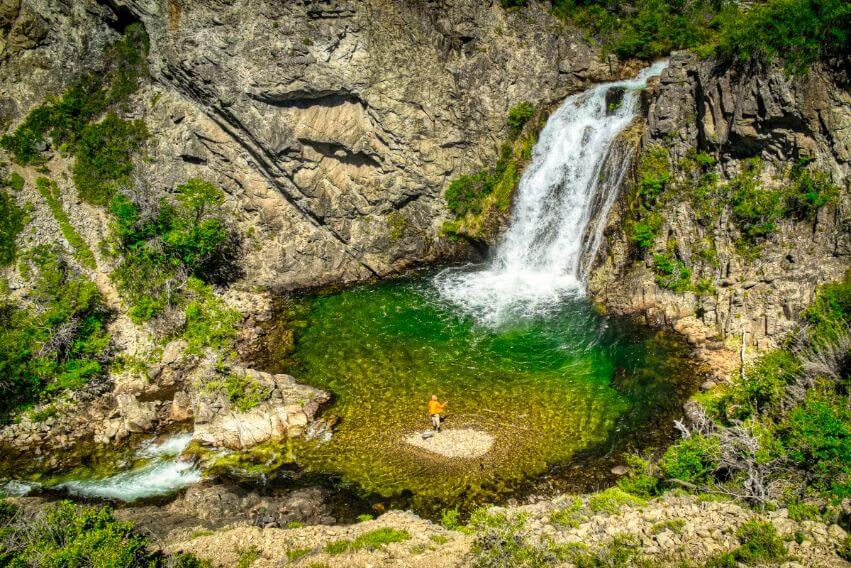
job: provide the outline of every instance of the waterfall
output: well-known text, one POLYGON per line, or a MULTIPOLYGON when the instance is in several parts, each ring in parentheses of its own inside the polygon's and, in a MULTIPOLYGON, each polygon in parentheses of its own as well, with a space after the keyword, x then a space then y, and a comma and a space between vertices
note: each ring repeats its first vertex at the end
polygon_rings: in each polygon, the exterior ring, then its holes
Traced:
POLYGON ((512 318, 547 313, 563 296, 584 294, 583 282, 600 241, 608 213, 628 165, 628 160, 622 160, 617 172, 600 177, 614 139, 630 124, 637 112, 638 94, 646 85, 649 78, 660 74, 668 62, 657 62, 630 80, 601 84, 567 99, 549 118, 533 150, 531 162, 522 176, 516 193, 510 225, 499 245, 490 266, 477 270, 452 268, 437 274, 434 283, 443 298, 472 314, 484 324, 499 324, 512 318), (612 89, 623 89, 623 98, 608 109, 606 94, 612 89))

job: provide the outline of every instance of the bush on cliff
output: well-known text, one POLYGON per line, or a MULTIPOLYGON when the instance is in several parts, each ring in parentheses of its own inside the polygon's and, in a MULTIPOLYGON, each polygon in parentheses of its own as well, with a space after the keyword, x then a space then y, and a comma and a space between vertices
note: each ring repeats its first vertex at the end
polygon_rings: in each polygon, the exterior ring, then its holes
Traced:
POLYGON ((60 96, 34 109, 14 131, 0 138, 0 145, 12 154, 16 162, 22 165, 41 163, 44 159, 42 152, 49 137, 54 150, 63 146, 73 153, 88 124, 111 108, 119 108, 126 104, 128 97, 137 88, 139 78, 146 73, 145 57, 148 47, 148 40, 143 27, 139 24, 133 24, 127 27, 121 39, 108 49, 105 57, 106 69, 101 72, 86 74, 60 96))
POLYGON ((14 261, 17 255, 17 237, 23 229, 26 223, 26 214, 23 208, 19 207, 15 199, 4 190, 0 189, 0 266, 8 265, 14 261))
POLYGON ((22 307, 7 300, 0 301, 0 416, 69 389, 77 389, 92 379, 102 375, 108 358, 109 336, 105 329, 109 316, 97 287, 82 275, 75 273, 58 252, 43 246, 28 252, 26 273, 37 272, 30 306, 22 307))
POLYGON ((230 235, 220 211, 223 196, 220 190, 208 182, 196 178, 175 188, 175 202, 162 201, 157 211, 144 218, 140 207, 121 194, 110 203, 110 210, 114 216, 117 251, 122 255, 112 277, 119 289, 131 305, 130 316, 139 321, 149 320, 167 308, 181 305, 184 301, 187 278, 193 276, 201 280, 209 280, 227 261, 227 246, 230 235))

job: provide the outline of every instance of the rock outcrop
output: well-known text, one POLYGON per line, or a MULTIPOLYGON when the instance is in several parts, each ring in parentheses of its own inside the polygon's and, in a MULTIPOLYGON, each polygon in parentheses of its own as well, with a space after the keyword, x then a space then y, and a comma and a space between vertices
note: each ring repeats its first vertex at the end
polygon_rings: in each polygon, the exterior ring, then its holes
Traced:
POLYGON ((193 439, 205 446, 235 450, 247 449, 271 440, 278 441, 285 439, 303 436, 314 421, 320 409, 330 398, 328 393, 299 383, 291 376, 282 374, 274 375, 244 368, 234 368, 227 371, 245 377, 263 398, 251 408, 241 409, 219 393, 211 394, 201 389, 196 398, 194 411, 195 423, 193 439))
POLYGON ((842 189, 836 202, 819 210, 814 220, 779 219, 776 232, 748 256, 736 251, 740 236, 726 203, 716 203, 722 214, 708 223, 696 212, 687 189, 666 202, 660 211, 663 221, 655 246, 642 257, 625 232, 634 202, 631 193, 638 180, 629 180, 609 218, 605 241, 588 284, 594 296, 611 312, 640 315, 649 323, 671 325, 699 346, 721 376, 737 366, 742 341, 755 352, 771 348, 795 326, 803 309, 810 303, 818 285, 839 278, 851 266, 851 227, 848 223, 851 123, 851 97, 847 88, 848 79, 841 71, 818 65, 804 76, 790 76, 780 67, 755 65, 746 68, 700 59, 688 54, 676 54, 647 98, 646 124, 640 146, 664 146, 674 165, 699 151, 714 157, 718 184, 737 176, 748 158, 760 158, 764 167, 760 182, 779 191, 792 165, 801 158, 812 159, 842 189), (708 283, 702 293, 670 291, 659 285, 652 269, 652 255, 667 248, 677 250, 677 259, 692 269, 694 279, 708 283))

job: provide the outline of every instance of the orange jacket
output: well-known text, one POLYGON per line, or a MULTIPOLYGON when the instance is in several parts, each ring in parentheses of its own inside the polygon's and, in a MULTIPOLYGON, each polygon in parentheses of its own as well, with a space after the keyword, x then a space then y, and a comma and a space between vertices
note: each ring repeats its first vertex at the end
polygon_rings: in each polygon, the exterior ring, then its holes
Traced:
POLYGON ((428 403, 428 414, 438 414, 442 412, 446 404, 442 404, 435 400, 430 400, 428 403))

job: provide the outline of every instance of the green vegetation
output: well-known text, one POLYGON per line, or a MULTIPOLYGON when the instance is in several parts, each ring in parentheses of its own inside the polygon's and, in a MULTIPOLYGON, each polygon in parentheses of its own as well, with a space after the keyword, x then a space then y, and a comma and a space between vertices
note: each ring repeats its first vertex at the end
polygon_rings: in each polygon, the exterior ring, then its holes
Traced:
POLYGON ((67 501, 49 505, 34 515, 16 515, 16 507, 0 500, 0 564, 7 566, 82 567, 86 566, 110 568, 207 568, 211 565, 188 554, 166 556, 149 552, 146 548, 148 542, 146 537, 135 531, 133 523, 118 521, 109 507, 92 507, 75 505, 67 501))
POLYGON ((103 173, 110 170, 102 160, 119 158, 108 148, 93 148, 92 143, 98 141, 116 141, 103 130, 95 138, 87 127, 110 109, 121 109, 126 103, 130 94, 136 90, 139 78, 147 73, 145 59, 149 42, 141 24, 133 24, 127 27, 122 38, 107 50, 104 59, 107 65, 106 70, 86 74, 62 95, 34 109, 14 132, 1 137, 0 145, 12 154, 16 162, 22 165, 41 164, 45 160, 41 150, 47 142, 48 137, 54 149, 62 148, 76 155, 81 139, 89 135, 88 148, 94 153, 88 156, 89 166, 103 173))
POLYGON ((386 219, 387 233, 392 243, 404 237, 408 227, 409 219, 402 213, 397 211, 388 215, 386 219))
POLYGON ((672 519, 656 523, 651 528, 651 533, 655 535, 665 531, 670 531, 678 534, 681 533, 686 523, 684 519, 672 519))
POLYGON ((580 513, 582 506, 582 500, 573 496, 565 506, 553 511, 550 515, 549 519, 552 524, 563 527, 577 527, 581 522, 582 517, 580 513))
POLYGON ((759 59, 765 61, 780 59, 785 61, 787 69, 792 72, 804 72, 816 61, 833 57, 846 57, 851 49, 851 6, 844 0, 770 0, 762 3, 756 3, 748 10, 727 9, 720 17, 718 23, 717 51, 723 55, 736 56, 742 60, 759 59))
POLYGON ((707 568, 734 568, 740 563, 747 565, 766 565, 766 563, 778 563, 786 558, 785 546, 776 529, 772 524, 753 520, 742 525, 736 533, 741 545, 731 552, 724 553, 710 560, 707 564, 707 568))
POLYGON ((329 554, 340 554, 362 550, 376 550, 388 544, 403 542, 409 540, 411 537, 407 531, 388 528, 380 528, 360 535, 353 540, 345 540, 333 541, 325 545, 325 552, 329 554))
POLYGON ((625 458, 629 469, 626 474, 617 480, 617 486, 624 491, 636 496, 647 499, 659 493, 659 480, 656 474, 656 466, 650 461, 642 458, 636 455, 629 455, 625 458))
POLYGON ((509 111, 507 121, 509 128, 514 132, 518 134, 522 129, 534 115, 535 110, 533 104, 527 101, 524 101, 512 107, 509 111))
POLYGON ((241 551, 240 556, 237 563, 236 568, 248 568, 259 558, 260 554, 256 547, 253 546, 241 551))
POLYGON ((675 257, 672 253, 667 251, 663 253, 653 255, 654 269, 656 276, 656 283, 663 288, 669 289, 676 292, 683 292, 691 289, 691 271, 684 262, 675 257))
POLYGON ((76 160, 73 167, 73 178, 81 198, 88 203, 104 206, 115 196, 119 188, 128 184, 133 170, 132 157, 149 135, 143 121, 139 120, 128 121, 120 118, 111 111, 102 121, 88 124, 82 129, 74 149, 76 160))
POLYGON ((836 202, 840 192, 838 187, 830 181, 829 175, 825 172, 807 168, 812 161, 806 159, 798 161, 792 169, 791 176, 792 184, 787 194, 786 201, 786 213, 800 220, 813 220, 820 209, 826 205, 836 202))
POLYGON ((584 29, 602 41, 604 49, 615 53, 621 58, 653 59, 669 53, 673 50, 697 47, 711 40, 713 32, 709 27, 717 11, 717 2, 706 0, 636 0, 614 3, 598 0, 552 0, 553 10, 562 19, 584 29))
POLYGON ((286 525, 287 530, 288 529, 293 529, 302 528, 306 526, 303 522, 297 521, 288 521, 286 525))
POLYGON ((8 265, 14 262, 17 256, 17 237, 24 228, 27 221, 27 215, 23 208, 19 207, 13 196, 9 195, 5 190, 0 189, 0 266, 8 265))
POLYGON ((594 494, 589 498, 588 507, 595 512, 605 512, 611 514, 616 513, 622 506, 637 507, 645 504, 645 500, 639 497, 627 493, 618 487, 612 487, 603 491, 594 494))
POLYGON ((227 247, 229 234, 219 210, 223 197, 219 189, 204 180, 192 179, 175 189, 176 203, 162 201, 157 212, 144 217, 140 207, 121 194, 111 201, 110 210, 115 220, 115 249, 122 257, 111 277, 130 305, 129 314, 137 321, 147 321, 170 309, 186 306, 186 325, 190 343, 197 347, 210 346, 226 343, 233 334, 231 327, 235 318, 204 283, 227 263, 227 247), (215 317, 223 318, 220 324, 213 321, 215 317))
POLYGON ((449 538, 443 535, 437 534, 434 534, 430 535, 430 540, 431 540, 436 544, 441 545, 446 544, 449 540, 449 538))
POLYGON ((668 152, 663 146, 655 145, 646 148, 642 153, 639 160, 637 170, 637 182, 634 190, 630 197, 631 207, 633 211, 633 223, 628 229, 630 238, 639 248, 642 252, 649 249, 654 245, 662 226, 662 216, 654 210, 670 181, 671 175, 668 152))
POLYGON ((668 448, 665 453, 660 463, 661 470, 668 477, 695 484, 706 483, 714 473, 719 456, 720 445, 717 439, 694 435, 668 448))
POLYGON ((6 180, 6 185, 14 191, 18 192, 22 191, 25 185, 25 181, 23 177, 15 171, 11 172, 7 181, 6 180))
POLYGON ((486 225, 490 215, 507 213, 524 167, 531 158, 531 152, 544 121, 543 114, 529 113, 529 108, 522 104, 512 109, 513 115, 508 117, 509 124, 518 125, 510 128, 510 139, 500 147, 498 160, 494 167, 471 174, 458 176, 451 181, 445 192, 447 206, 457 219, 444 224, 441 232, 453 237, 464 236, 474 238, 482 238, 488 229, 486 225))
POLYGON ((2 387, 3 396, 0 405, 0 416, 42 400, 48 399, 63 391, 76 389, 104 373, 104 366, 108 361, 109 337, 105 329, 109 316, 99 292, 94 284, 83 276, 74 272, 57 252, 45 247, 40 247, 28 253, 23 263, 27 273, 35 280, 30 305, 18 306, 7 300, 0 299, 0 375, 5 378, 2 387))
MULTIPOLYGON (((767 61, 784 60, 788 71, 799 73, 805 72, 814 62, 835 57, 841 58, 851 50, 851 7, 842 0, 769 0, 747 4, 710 0, 632 0, 614 3, 603 0, 552 0, 553 12, 564 21, 580 27, 601 41, 605 51, 615 52, 620 58, 654 59, 679 49, 694 49, 701 55, 717 54, 723 57, 735 57, 742 61, 757 60, 767 61)), ((513 1, 511 5, 526 5, 521 1, 513 1)))
POLYGON ((752 243, 765 238, 775 231, 777 222, 783 215, 782 193, 774 190, 763 188, 759 179, 763 164, 756 158, 745 162, 742 171, 728 184, 727 189, 732 205, 733 218, 746 241, 752 243))
POLYGON ((287 550, 286 554, 288 562, 294 563, 303 558, 313 553, 313 549, 308 547, 287 550))
POLYGON ((239 412, 246 412, 254 408, 267 399, 271 393, 271 387, 262 384, 244 372, 240 373, 229 371, 220 372, 220 378, 208 380, 203 384, 203 391, 212 394, 222 394, 239 412))
POLYGON ((73 227, 67 214, 62 205, 60 192, 56 182, 47 178, 41 177, 36 180, 36 186, 39 192, 45 200, 64 237, 74 249, 74 257, 84 268, 95 269, 96 265, 94 255, 86 242, 73 227))
POLYGON ((374 519, 373 515, 369 514, 361 514, 357 516, 356 520, 359 522, 364 522, 374 520, 374 519))

